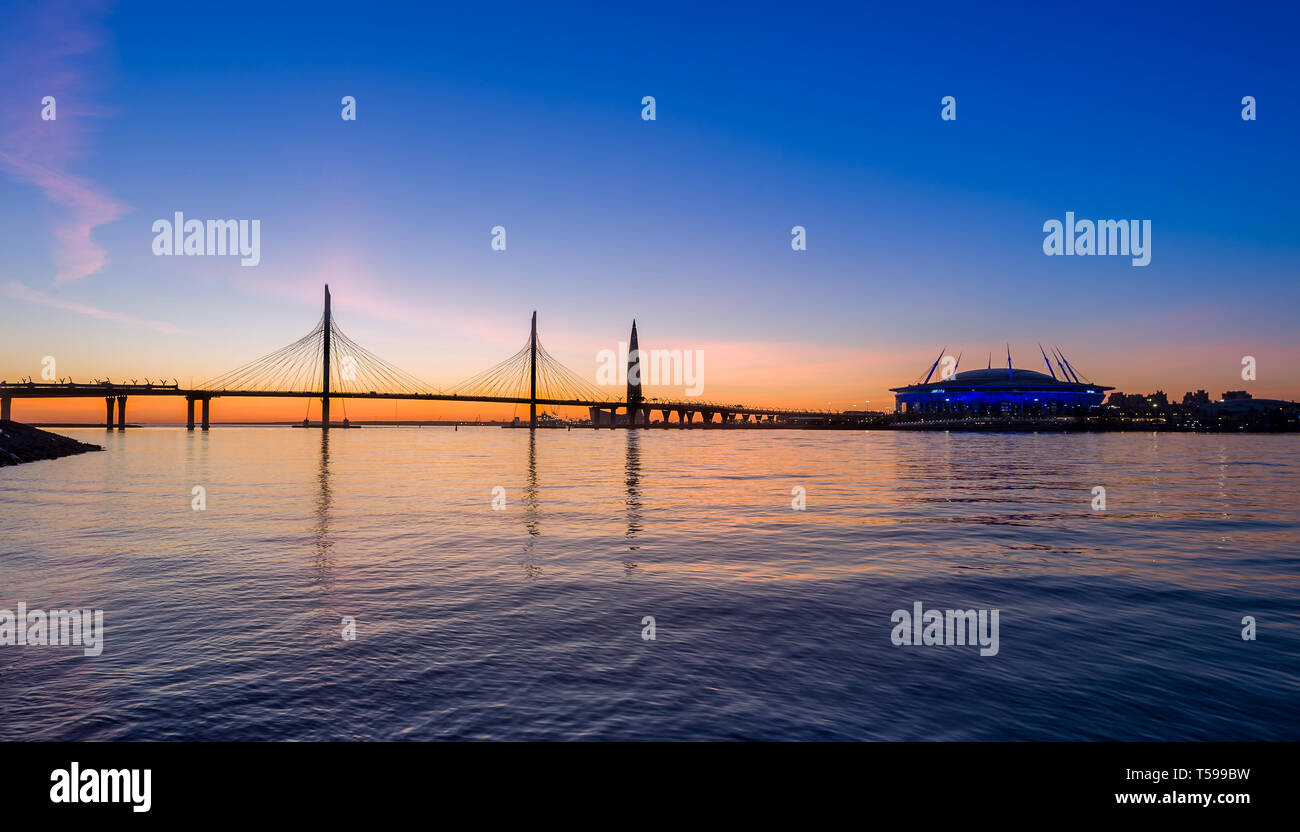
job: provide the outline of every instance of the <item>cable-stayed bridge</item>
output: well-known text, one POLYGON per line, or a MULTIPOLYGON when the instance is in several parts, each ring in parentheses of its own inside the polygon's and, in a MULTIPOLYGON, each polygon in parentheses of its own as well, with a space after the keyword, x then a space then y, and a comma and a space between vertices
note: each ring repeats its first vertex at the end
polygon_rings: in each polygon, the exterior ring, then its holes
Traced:
POLYGON ((725 423, 753 421, 807 423, 844 417, 829 411, 781 409, 689 400, 667 401, 642 397, 639 358, 634 324, 630 346, 629 383, 624 391, 592 384, 557 361, 539 342, 535 311, 528 340, 514 355, 480 373, 444 389, 435 388, 377 356, 348 337, 333 319, 329 286, 325 287, 324 313, 314 329, 293 343, 193 388, 181 388, 178 383, 98 380, 80 383, 69 380, 58 382, 0 381, 0 419, 11 419, 12 399, 76 398, 105 397, 107 426, 121 429, 126 427, 126 403, 129 396, 173 396, 187 399, 187 428, 194 430, 196 404, 200 410, 200 428, 209 430, 212 400, 220 397, 320 399, 323 429, 329 429, 331 400, 400 400, 466 402, 529 405, 529 427, 538 427, 537 407, 587 407, 593 427, 609 426, 623 425, 650 427, 655 410, 661 414, 660 424, 666 427, 675 413, 677 425, 725 423))

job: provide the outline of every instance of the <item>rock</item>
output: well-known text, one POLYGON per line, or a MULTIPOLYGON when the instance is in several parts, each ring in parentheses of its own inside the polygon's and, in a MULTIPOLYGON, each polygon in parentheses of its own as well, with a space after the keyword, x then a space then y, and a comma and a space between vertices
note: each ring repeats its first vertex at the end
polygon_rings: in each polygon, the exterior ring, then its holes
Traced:
POLYGON ((39 460, 52 459, 93 451, 103 451, 101 446, 82 442, 10 420, 0 420, 0 467, 39 460))

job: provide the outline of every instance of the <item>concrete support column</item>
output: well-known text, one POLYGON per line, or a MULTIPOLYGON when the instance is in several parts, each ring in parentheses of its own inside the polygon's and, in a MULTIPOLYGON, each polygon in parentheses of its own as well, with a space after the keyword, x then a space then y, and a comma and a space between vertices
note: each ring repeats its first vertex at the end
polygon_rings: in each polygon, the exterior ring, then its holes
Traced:
POLYGON ((590 406, 589 409, 589 414, 593 429, 598 429, 599 425, 599 417, 602 412, 598 407, 590 406))
POLYGON ((12 420, 12 397, 4 397, 0 399, 0 420, 12 420))
POLYGON ((201 401, 201 429, 204 431, 208 431, 210 427, 210 399, 205 397, 201 401))
POLYGON ((609 429, 615 429, 616 425, 617 418, 618 408, 611 408, 610 413, 609 429))
POLYGON ((114 398, 110 396, 105 397, 107 414, 106 412, 106 429, 112 430, 113 424, 113 420, 114 398))
POLYGON ((195 428, 195 399, 191 396, 187 396, 186 400, 187 408, 187 430, 192 432, 195 428))
POLYGON ((119 431, 125 429, 126 425, 126 396, 116 396, 117 410, 117 427, 119 431))

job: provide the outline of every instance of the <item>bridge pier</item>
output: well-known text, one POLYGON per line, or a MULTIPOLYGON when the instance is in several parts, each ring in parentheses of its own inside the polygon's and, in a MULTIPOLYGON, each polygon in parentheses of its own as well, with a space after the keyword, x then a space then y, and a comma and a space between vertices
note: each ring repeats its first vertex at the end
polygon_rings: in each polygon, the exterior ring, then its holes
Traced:
POLYGON ((105 399, 107 412, 106 419, 106 429, 111 430, 113 427, 113 420, 114 398, 108 395, 105 399))
POLYGON ((12 412, 11 408, 12 402, 12 397, 4 397, 0 399, 0 420, 11 420, 12 416, 12 412))
POLYGON ((195 428, 195 410, 194 412, 195 399, 191 396, 186 396, 187 412, 187 431, 193 431, 195 428))
POLYGON ((201 401, 201 427, 202 431, 208 431, 210 427, 210 413, 209 408, 210 402, 210 398, 203 398, 201 401))
MULTIPOLYGON (((617 425, 618 408, 607 408, 590 406, 589 409, 593 429, 598 429, 603 426, 601 423, 607 419, 607 426, 611 429, 615 429, 617 425)), ((632 421, 635 411, 629 412, 629 426, 632 426, 632 421)))
POLYGON ((117 410, 117 429, 120 431, 125 430, 126 424, 126 396, 116 396, 117 410))

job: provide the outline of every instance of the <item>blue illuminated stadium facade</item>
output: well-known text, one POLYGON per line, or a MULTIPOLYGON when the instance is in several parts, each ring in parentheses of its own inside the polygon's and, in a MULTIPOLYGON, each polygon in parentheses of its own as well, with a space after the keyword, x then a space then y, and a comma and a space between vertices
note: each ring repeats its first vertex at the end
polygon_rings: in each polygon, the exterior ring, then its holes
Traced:
POLYGON ((1060 372, 1059 379, 1044 351, 1043 357, 1050 374, 1029 370, 1012 368, 1009 351, 1006 368, 993 368, 956 372, 946 378, 931 382, 939 360, 932 367, 923 382, 890 390, 896 394, 896 412, 947 418, 982 416, 996 417, 1063 416, 1083 414, 1100 405, 1111 387, 1094 384, 1080 378, 1063 354, 1054 350, 1060 372))

